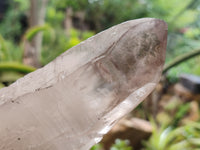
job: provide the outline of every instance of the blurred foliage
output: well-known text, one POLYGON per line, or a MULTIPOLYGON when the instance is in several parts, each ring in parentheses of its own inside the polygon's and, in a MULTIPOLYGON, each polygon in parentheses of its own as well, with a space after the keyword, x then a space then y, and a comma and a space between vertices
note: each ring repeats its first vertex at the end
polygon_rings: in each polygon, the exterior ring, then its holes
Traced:
POLYGON ((102 146, 103 145, 97 144, 93 146, 90 150, 102 150, 102 146))
POLYGON ((7 71, 14 71, 22 73, 29 73, 36 70, 36 69, 30 66, 28 66, 15 62, 4 62, 0 63, 0 72, 7 71))
POLYGON ((179 65, 173 68, 168 71, 168 75, 167 77, 169 81, 173 83, 178 81, 178 78, 181 73, 188 73, 198 75, 200 76, 200 56, 198 56, 196 57, 191 59, 186 61, 187 62, 182 63, 179 65))
MULTIPOLYGON (((133 148, 129 146, 129 140, 126 140, 116 139, 114 144, 111 146, 110 150, 133 150, 133 148)), ((93 146, 90 150, 102 150, 102 148, 103 146, 99 144, 97 144, 93 146)))
POLYGON ((51 37, 53 37, 54 31, 48 24, 47 24, 40 26, 36 26, 31 28, 26 32, 24 36, 26 40, 31 41, 32 41, 32 40, 35 36, 37 34, 42 31, 48 31, 46 32, 51 33, 50 36, 51 37))
POLYGON ((9 40, 5 40, 0 34, 0 62, 5 61, 5 62, 10 61, 16 61, 21 62, 22 58, 22 50, 19 45, 17 45, 11 41, 9 40))
POLYGON ((159 127, 154 123, 154 129, 152 134, 149 140, 147 141, 143 141, 144 148, 142 149, 145 150, 198 150, 200 146, 200 142, 199 144, 200 138, 200 122, 191 122, 187 125, 185 125, 177 128, 169 127, 166 128, 165 126, 159 127))
POLYGON ((152 125, 153 129, 152 134, 149 139, 142 142, 144 147, 143 146, 142 150, 198 150, 200 147, 200 122, 198 114, 199 112, 199 108, 196 113, 192 112, 194 108, 194 102, 197 107, 198 107, 198 103, 195 101, 185 101, 179 97, 174 96, 166 102, 157 114, 156 118, 150 117, 150 121, 152 125), (194 120, 194 116, 195 114, 196 118, 194 120))
POLYGON ((28 25, 26 19, 27 21, 27 14, 26 14, 28 10, 29 6, 29 1, 19 0, 12 0, 14 1, 9 0, 9 4, 10 6, 5 15, 3 20, 0 23, 0 32, 3 37, 7 40, 9 40, 16 43, 17 42, 19 42, 21 38, 21 35, 23 35, 25 31, 26 30, 28 25))
POLYGON ((116 143, 112 145, 110 150, 133 150, 132 147, 128 146, 129 145, 129 141, 128 140, 124 140, 116 139, 115 142, 116 143))
POLYGON ((94 25, 95 29, 100 31, 104 29, 112 26, 121 22, 126 21, 131 19, 135 19, 145 17, 150 17, 159 18, 165 20, 169 25, 169 31, 174 30, 182 28, 192 23, 196 20, 199 13, 197 9, 199 5, 199 2, 195 0, 187 0, 183 1, 177 0, 170 0, 166 2, 165 0, 128 0, 124 1, 118 0, 74 0, 73 1, 69 0, 58 0, 56 1, 52 1, 52 5, 60 10, 64 10, 68 7, 72 7, 74 11, 79 11, 84 10, 86 13, 86 20, 94 25))

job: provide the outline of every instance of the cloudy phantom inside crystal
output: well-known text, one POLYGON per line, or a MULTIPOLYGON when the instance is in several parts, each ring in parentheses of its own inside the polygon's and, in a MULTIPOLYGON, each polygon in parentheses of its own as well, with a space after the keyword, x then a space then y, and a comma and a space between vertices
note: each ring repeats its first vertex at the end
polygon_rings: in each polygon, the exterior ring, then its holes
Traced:
POLYGON ((167 26, 165 22, 157 19, 148 18, 129 21, 115 26, 92 37, 65 52, 50 63, 42 68, 18 80, 10 86, 0 90, 0 150, 87 150, 93 145, 101 140, 102 136, 110 130, 114 123, 134 108, 153 90, 161 75, 164 62, 167 37, 167 26))

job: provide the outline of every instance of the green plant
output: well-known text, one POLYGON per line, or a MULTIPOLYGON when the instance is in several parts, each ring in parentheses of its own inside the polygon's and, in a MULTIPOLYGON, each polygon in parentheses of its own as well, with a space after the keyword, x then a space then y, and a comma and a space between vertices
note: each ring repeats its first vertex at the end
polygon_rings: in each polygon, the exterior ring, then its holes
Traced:
POLYGON ((15 44, 15 43, 9 40, 5 40, 0 34, 0 62, 10 61, 14 61, 21 62, 22 58, 22 54, 23 52, 20 46, 15 44))
POLYGON ((101 150, 102 149, 102 145, 101 144, 97 144, 93 146, 90 150, 101 150))
POLYGON ((4 62, 0 63, 0 72, 7 71, 13 71, 23 73, 29 73, 36 70, 34 67, 29 66, 21 64, 17 62, 4 62))
POLYGON ((166 64, 163 70, 163 73, 165 73, 170 69, 177 65, 178 65, 183 62, 188 60, 189 59, 190 59, 199 55, 200 55, 200 49, 196 49, 198 50, 194 50, 187 53, 181 55, 177 57, 172 61, 170 63, 166 64))
POLYGON ((7 2, 9 3, 9 7, 5 15, 3 20, 1 20, 0 27, 0 31, 2 36, 7 40, 17 43, 21 40, 21 36, 23 35, 25 30, 26 30, 28 24, 27 21, 27 17, 26 12, 28 11, 29 5, 29 1, 17 0, 7 2))
POLYGON ((26 40, 31 41, 35 36, 37 34, 42 31, 47 31, 51 33, 51 37, 53 37, 54 33, 54 30, 49 26, 51 25, 46 24, 45 25, 37 26, 35 26, 31 28, 26 32, 24 36, 26 40))
MULTIPOLYGON (((111 146, 110 150, 133 150, 133 148, 129 146, 129 141, 128 140, 124 140, 116 139, 114 144, 111 146)), ((102 145, 98 144, 94 145, 90 150, 101 150, 102 149, 102 145)))
POLYGON ((190 109, 190 105, 191 107, 190 103, 187 103, 180 105, 177 111, 171 124, 172 127, 177 127, 179 123, 189 111, 190 109))
MULTIPOLYGON (((178 80, 179 75, 182 73, 188 73, 198 75, 200 75, 200 56, 197 56, 196 54, 196 56, 188 60, 186 60, 176 66, 172 67, 169 70, 170 64, 166 65, 166 69, 168 66, 167 76, 168 80, 173 83, 173 82, 177 82, 178 80)), ((174 62, 176 61, 175 59, 174 62)), ((165 69, 164 70, 165 72, 165 69)))
POLYGON ((110 150, 132 150, 132 147, 128 146, 129 145, 129 141, 128 140, 124 140, 116 139, 115 142, 115 144, 113 144, 110 150))
POLYGON ((160 127, 158 127, 154 122, 153 125, 153 132, 151 136, 148 141, 143 141, 144 148, 142 149, 145 150, 197 150, 200 146, 199 139, 200 141, 200 122, 191 122, 186 125, 176 128, 174 128, 170 126, 166 128, 164 126, 160 127))
POLYGON ((0 88, 4 87, 5 85, 7 86, 12 83, 18 79, 22 77, 26 74, 31 72, 35 70, 35 68, 28 66, 22 64, 17 62, 1 62, 0 65, 0 88))

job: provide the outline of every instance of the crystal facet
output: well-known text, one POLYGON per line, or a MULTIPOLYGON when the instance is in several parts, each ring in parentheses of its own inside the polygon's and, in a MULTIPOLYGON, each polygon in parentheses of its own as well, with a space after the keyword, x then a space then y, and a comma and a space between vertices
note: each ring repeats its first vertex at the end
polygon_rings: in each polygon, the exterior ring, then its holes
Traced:
POLYGON ((160 79, 165 58, 165 54, 167 35, 167 26, 165 22, 157 19, 148 18, 129 21, 117 25, 94 36, 65 52, 50 63, 42 68, 35 71, 18 80, 10 86, 0 90, 0 150, 63 150, 88 150, 91 146, 100 141, 103 135, 107 133, 118 120, 138 105, 154 88, 156 84, 160 79))

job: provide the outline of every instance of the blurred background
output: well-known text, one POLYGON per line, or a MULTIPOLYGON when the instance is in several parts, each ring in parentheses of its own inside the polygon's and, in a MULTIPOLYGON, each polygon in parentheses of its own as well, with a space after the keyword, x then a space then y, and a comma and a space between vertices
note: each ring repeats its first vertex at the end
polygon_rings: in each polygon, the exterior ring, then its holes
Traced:
POLYGON ((91 150, 181 150, 196 150, 200 149, 200 106, 200 45, 200 0, 107 0, 0 0, 0 88, 7 86, 26 74, 31 72, 43 66, 68 49, 76 45, 99 32, 104 30, 112 26, 128 20, 147 17, 160 18, 168 23, 168 43, 167 48, 166 61, 161 81, 151 95, 131 113, 122 120, 106 135, 101 143, 94 146, 91 150))

